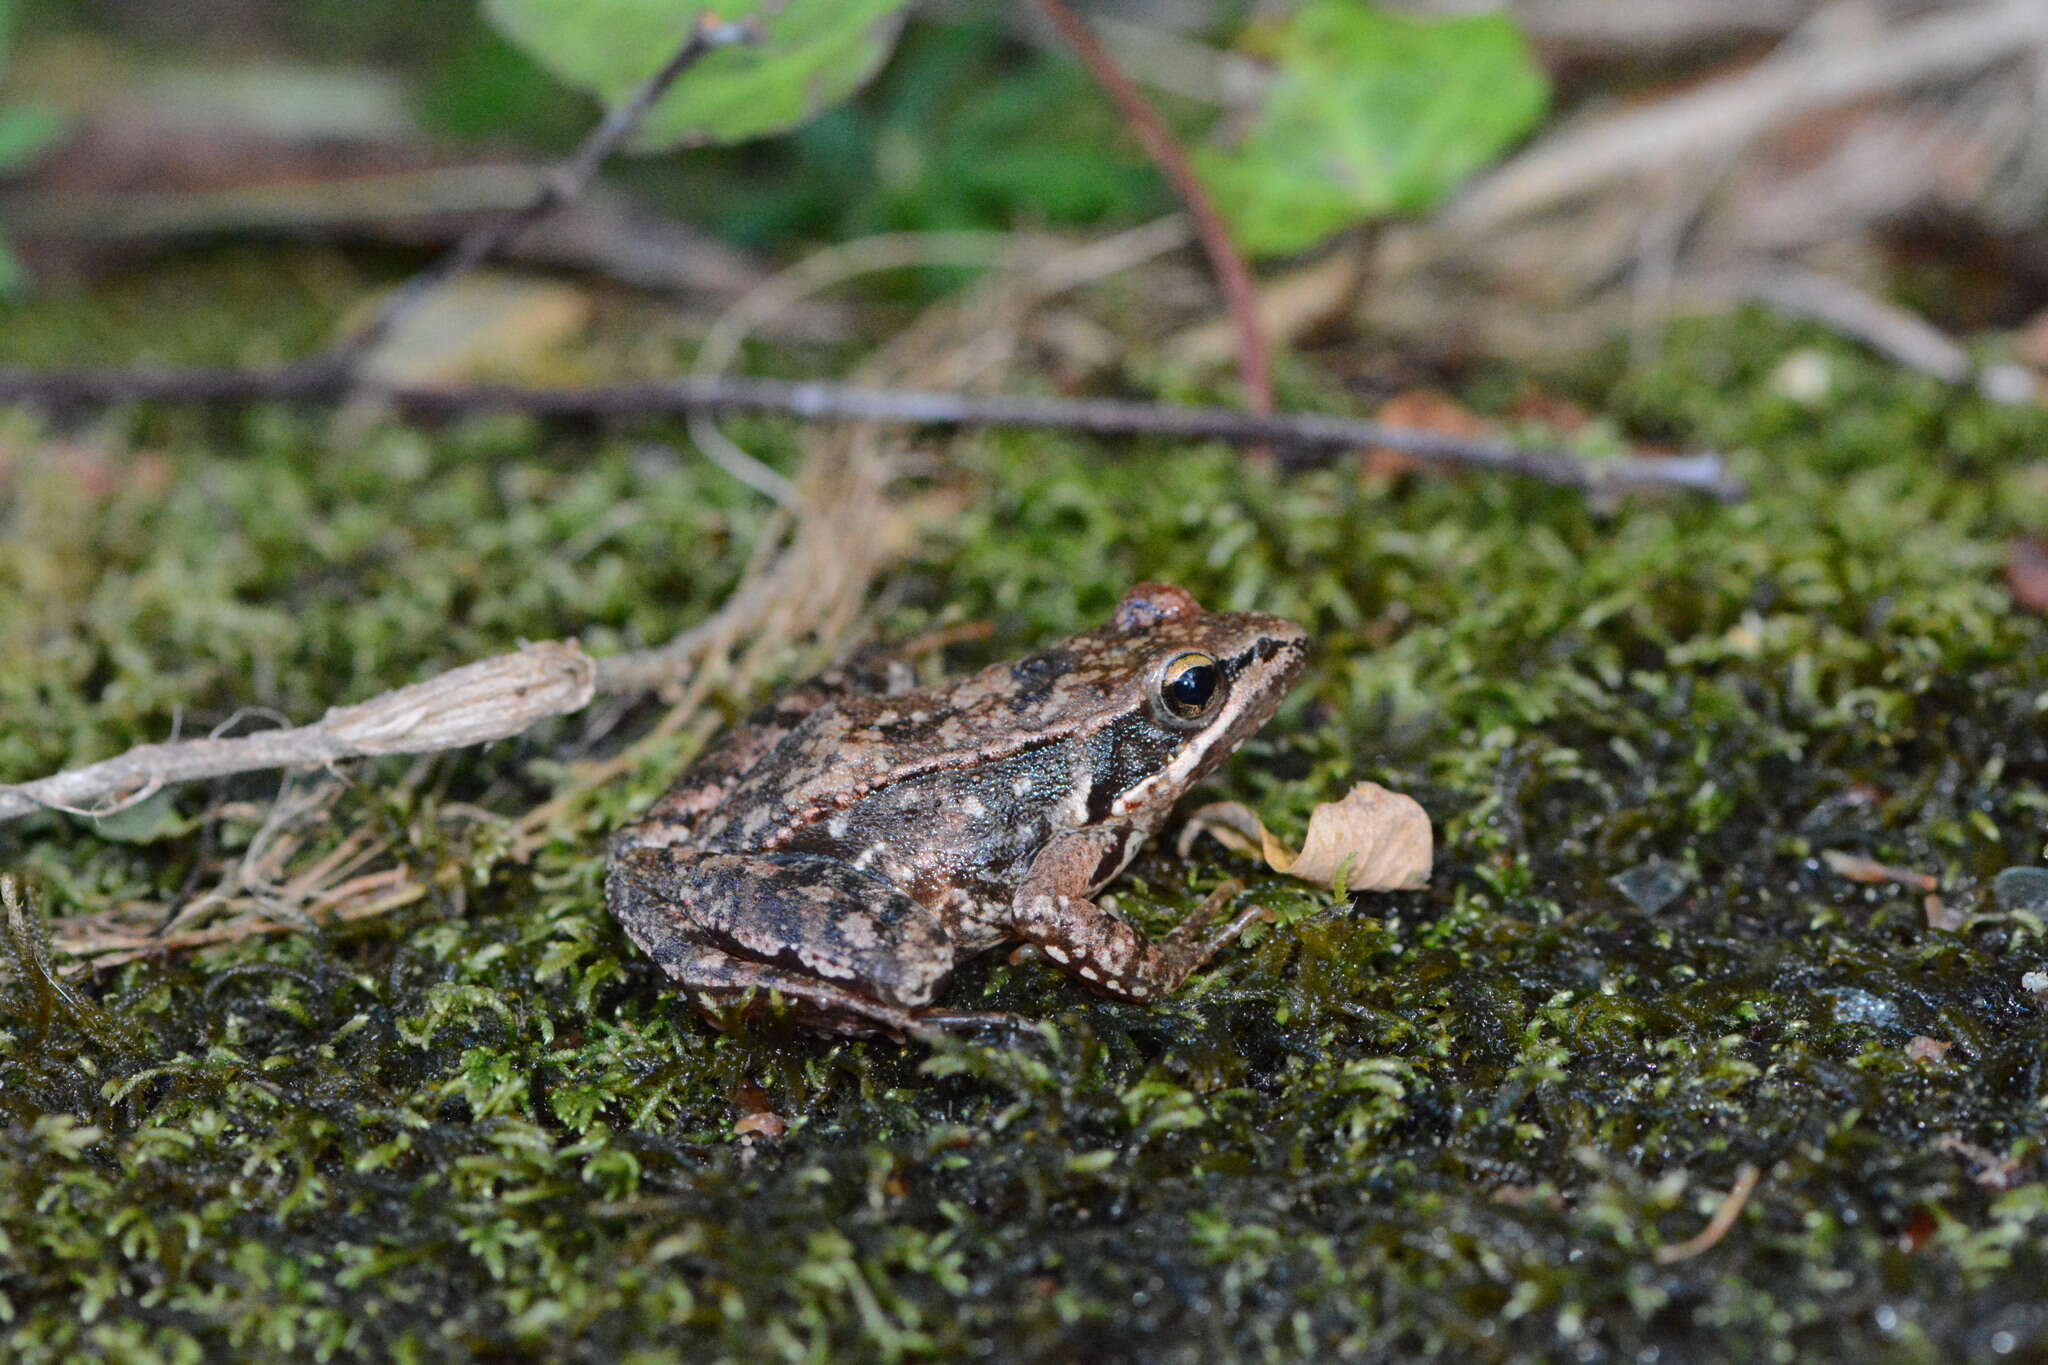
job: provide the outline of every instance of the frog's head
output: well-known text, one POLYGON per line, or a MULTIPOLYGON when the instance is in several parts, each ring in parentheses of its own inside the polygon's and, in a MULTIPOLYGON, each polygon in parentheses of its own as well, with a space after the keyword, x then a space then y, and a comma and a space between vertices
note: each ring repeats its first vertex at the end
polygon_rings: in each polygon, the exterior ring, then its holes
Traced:
POLYGON ((1296 624, 1265 614, 1206 612, 1180 587, 1147 583, 1133 588, 1119 605, 1108 626, 1072 641, 1076 668, 1094 679, 1093 723, 1085 726, 1090 781, 1086 817, 1089 823, 1130 821, 1151 826, 1187 788, 1211 771, 1270 718, 1298 680, 1307 658, 1307 634, 1296 624))

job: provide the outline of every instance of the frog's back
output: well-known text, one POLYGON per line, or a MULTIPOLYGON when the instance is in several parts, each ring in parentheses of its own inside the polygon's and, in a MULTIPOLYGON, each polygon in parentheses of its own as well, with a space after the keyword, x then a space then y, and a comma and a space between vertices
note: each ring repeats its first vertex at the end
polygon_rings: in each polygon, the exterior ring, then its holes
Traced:
POLYGON ((878 862, 941 860, 960 868, 992 843, 1008 846, 1035 830, 1041 842, 1046 822, 1032 813, 1059 801, 1069 787, 1075 759, 1071 739, 996 725, 986 699, 935 690, 882 698, 854 698, 835 702, 811 714, 745 774, 701 824, 696 842, 706 849, 739 852, 808 852, 854 860, 873 849, 878 862))

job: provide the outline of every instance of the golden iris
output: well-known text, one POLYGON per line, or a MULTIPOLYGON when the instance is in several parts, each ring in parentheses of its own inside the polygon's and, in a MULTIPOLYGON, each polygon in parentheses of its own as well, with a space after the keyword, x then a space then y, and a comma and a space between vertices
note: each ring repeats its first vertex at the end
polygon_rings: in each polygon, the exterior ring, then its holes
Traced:
POLYGON ((1193 719, 1203 714, 1220 694, 1223 679, 1220 667, 1212 657, 1199 652, 1189 652, 1175 657, 1166 664, 1160 677, 1160 695, 1162 703, 1171 714, 1182 719, 1193 719))

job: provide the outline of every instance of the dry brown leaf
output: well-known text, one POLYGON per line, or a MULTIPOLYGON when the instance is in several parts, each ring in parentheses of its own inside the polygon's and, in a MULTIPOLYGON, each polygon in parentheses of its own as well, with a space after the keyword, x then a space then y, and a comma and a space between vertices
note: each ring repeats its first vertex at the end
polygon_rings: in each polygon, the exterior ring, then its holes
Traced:
POLYGON ((1924 1036, 1915 1036, 1909 1042, 1905 1050, 1908 1059, 1917 1062, 1940 1062, 1948 1051, 1954 1046, 1953 1042, 1938 1040, 1924 1036))
POLYGON ((1932 929, 1955 932, 1966 928, 1971 920, 1969 915, 1948 905, 1937 895, 1930 893, 1924 898, 1923 907, 1927 925, 1932 929))
POLYGON ((1585 429, 1591 421, 1591 415, 1586 408, 1570 399, 1554 393, 1529 383, 1508 407, 1507 416, 1518 421, 1539 422, 1564 435, 1573 435, 1585 429))
POLYGON ((476 379, 546 379, 561 347, 585 331, 595 311, 595 301, 587 292, 559 282, 503 272, 480 271, 444 286, 403 317, 394 332, 372 350, 363 367, 367 376, 386 383, 433 385, 476 379))
POLYGON ((2020 361, 2036 370, 2048 372, 2048 310, 2043 310, 2034 315, 2021 329, 2015 341, 2015 353, 2020 361))
POLYGON ((786 1121, 774 1112, 764 1111, 744 1115, 734 1123, 733 1132, 735 1136, 757 1135, 768 1138, 780 1138, 787 1130, 786 1121))
POLYGON ((2005 570, 2006 581, 2012 597, 2019 606, 2037 614, 2048 614, 2048 541, 2033 537, 2019 537, 2009 542, 2005 570))
POLYGON ((1831 871, 1847 880, 1867 884, 1897 884, 1932 893, 1938 886, 1938 881, 1934 876, 1915 870, 1887 865, 1864 856, 1835 850, 1825 850, 1820 857, 1831 871))
MULTIPOLYGON (((1492 433, 1489 424, 1447 395, 1428 389, 1411 389, 1389 398, 1373 416, 1381 425, 1473 440, 1485 438, 1492 433)), ((1362 452, 1361 470, 1367 476, 1391 476, 1410 472, 1421 467, 1421 462, 1411 455, 1385 447, 1373 447, 1362 452)))
POLYGON ((1234 851, 1260 854, 1272 869, 1331 890, 1341 873, 1347 890, 1415 890, 1426 884, 1433 858, 1433 834, 1428 816, 1416 800, 1373 783, 1359 783, 1338 802, 1320 804, 1313 810, 1303 847, 1297 854, 1275 838, 1249 808, 1238 802, 1213 803, 1194 812, 1180 840, 1183 854, 1204 831, 1234 851))

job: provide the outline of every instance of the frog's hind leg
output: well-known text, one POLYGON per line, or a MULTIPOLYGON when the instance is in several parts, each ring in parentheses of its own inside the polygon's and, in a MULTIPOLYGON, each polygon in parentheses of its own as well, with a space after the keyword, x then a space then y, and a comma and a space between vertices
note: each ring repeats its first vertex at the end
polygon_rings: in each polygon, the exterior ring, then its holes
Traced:
POLYGON ((686 988, 725 997, 750 989, 774 990, 803 1004, 807 1016, 842 1031, 870 1031, 875 1024, 899 1033, 929 1035, 935 1026, 970 1026, 988 1021, 938 1013, 927 1023, 922 1011, 963 953, 938 914, 877 876, 830 858, 795 854, 750 855, 689 853, 663 848, 638 848, 617 853, 606 887, 610 906, 630 936, 686 988))

